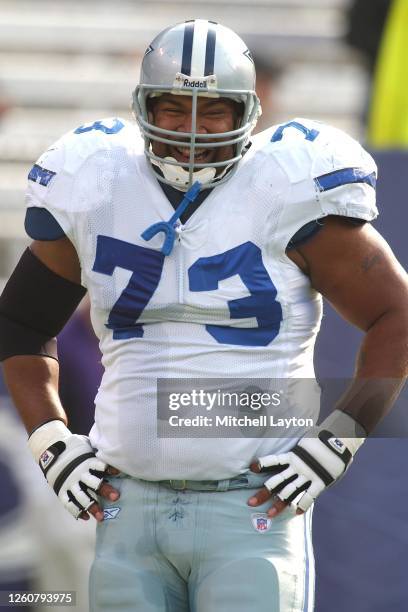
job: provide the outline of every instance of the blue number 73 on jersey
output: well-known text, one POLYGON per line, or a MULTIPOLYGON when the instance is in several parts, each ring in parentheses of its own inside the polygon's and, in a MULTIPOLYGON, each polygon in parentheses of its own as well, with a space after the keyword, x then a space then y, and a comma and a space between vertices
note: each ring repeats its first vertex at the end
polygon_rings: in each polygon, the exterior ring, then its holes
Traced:
MULTIPOLYGON (((198 259, 189 269, 189 290, 195 292, 216 291, 220 281, 238 275, 248 290, 249 296, 227 301, 231 319, 255 318, 259 327, 243 328, 214 325, 206 325, 207 332, 219 343, 246 346, 266 346, 278 335, 282 318, 282 307, 276 299, 277 291, 263 263, 261 249, 250 241, 215 256, 198 259)), ((106 326, 113 331, 113 339, 129 339, 143 336, 143 327, 138 320, 157 288, 161 278, 165 256, 159 251, 143 247, 107 236, 99 235, 97 239, 96 255, 93 271, 112 276, 116 266, 132 272, 130 280, 111 310, 106 326)))
POLYGON ((98 235, 97 240, 96 256, 93 271, 112 276, 116 266, 132 272, 128 285, 124 289, 110 312, 106 326, 113 331, 113 339, 129 339, 143 336, 143 328, 137 321, 157 288, 161 277, 165 256, 159 251, 143 247, 107 236, 98 235))
POLYGON ((277 291, 263 263, 261 249, 249 241, 218 255, 199 259, 189 268, 189 287, 191 291, 210 291, 217 290, 219 282, 228 278, 238 275, 250 294, 249 296, 227 301, 231 319, 256 318, 258 324, 257 328, 243 328, 213 325, 206 325, 207 331, 220 343, 248 346, 266 346, 276 337, 279 332, 282 315, 281 305, 276 300, 277 291))

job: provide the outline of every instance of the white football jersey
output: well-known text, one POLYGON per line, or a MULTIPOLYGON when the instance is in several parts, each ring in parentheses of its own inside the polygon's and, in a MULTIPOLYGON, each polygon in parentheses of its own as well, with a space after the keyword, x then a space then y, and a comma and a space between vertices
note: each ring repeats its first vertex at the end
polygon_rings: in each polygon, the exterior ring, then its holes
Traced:
MULTIPOLYGON (((105 372, 96 400, 95 423, 89 436, 101 459, 133 476, 151 480, 172 479, 225 479, 244 472, 254 457, 287 450, 295 444, 293 437, 225 438, 208 437, 162 438, 157 435, 157 379, 183 379, 184 390, 189 391, 189 379, 268 379, 272 381, 314 378, 313 352, 322 312, 321 298, 307 278, 285 254, 289 240, 307 222, 333 214, 370 221, 376 217, 375 190, 376 164, 357 142, 335 128, 300 118, 257 134, 232 180, 215 188, 184 225, 176 223, 176 238, 170 255, 162 254, 163 232, 146 242, 140 235, 153 224, 168 221, 175 212, 147 163, 137 126, 120 119, 107 119, 80 128, 64 136, 38 160, 28 185, 27 206, 46 208, 56 219, 77 250, 82 269, 82 282, 90 294, 92 323, 99 338, 105 372)), ((319 397, 317 392, 313 398, 304 398, 296 407, 296 417, 317 417, 319 397)))

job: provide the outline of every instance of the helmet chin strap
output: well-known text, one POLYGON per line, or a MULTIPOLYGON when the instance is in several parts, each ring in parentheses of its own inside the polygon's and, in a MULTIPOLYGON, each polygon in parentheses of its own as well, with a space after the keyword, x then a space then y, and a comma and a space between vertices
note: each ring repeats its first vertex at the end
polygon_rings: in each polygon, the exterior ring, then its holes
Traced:
MULTIPOLYGON (((174 157, 167 157, 163 158, 163 162, 151 159, 151 163, 159 168, 165 179, 169 181, 175 187, 182 191, 187 191, 189 188, 189 172, 185 170, 182 166, 165 163, 166 161, 176 161, 174 157)), ((203 186, 213 180, 216 174, 216 168, 212 167, 203 168, 193 173, 192 178, 193 183, 199 181, 203 186)), ((217 178, 222 178, 231 166, 227 166, 217 178)))

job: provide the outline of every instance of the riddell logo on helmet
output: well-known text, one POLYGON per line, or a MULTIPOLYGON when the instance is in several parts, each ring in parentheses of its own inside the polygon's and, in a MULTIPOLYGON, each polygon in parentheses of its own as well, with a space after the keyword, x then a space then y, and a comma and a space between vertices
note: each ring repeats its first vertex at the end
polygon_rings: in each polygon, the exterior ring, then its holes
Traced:
POLYGON ((212 74, 206 77, 196 77, 188 75, 181 73, 177 73, 174 81, 173 86, 175 90, 192 89, 199 89, 208 91, 217 89, 217 80, 216 76, 212 74))
POLYGON ((205 88, 206 89, 208 85, 206 80, 201 81, 199 80, 190 80, 186 78, 185 78, 183 82, 183 87, 201 88, 205 88))

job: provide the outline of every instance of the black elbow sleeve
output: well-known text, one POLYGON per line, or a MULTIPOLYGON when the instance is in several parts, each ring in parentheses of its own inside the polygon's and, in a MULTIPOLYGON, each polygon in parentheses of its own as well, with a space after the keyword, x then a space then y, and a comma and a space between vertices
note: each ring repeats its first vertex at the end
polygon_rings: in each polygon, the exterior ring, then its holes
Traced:
POLYGON ((54 338, 62 329, 76 308, 86 291, 84 287, 65 279, 52 271, 39 260, 30 250, 26 249, 6 285, 0 298, 0 360, 17 355, 44 355, 56 358, 56 342, 54 338))

